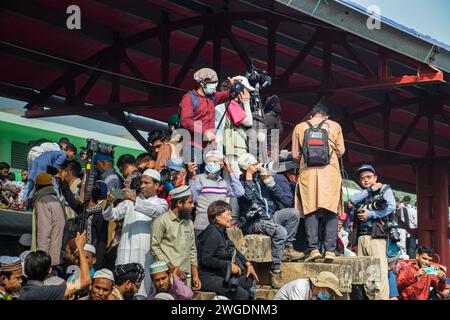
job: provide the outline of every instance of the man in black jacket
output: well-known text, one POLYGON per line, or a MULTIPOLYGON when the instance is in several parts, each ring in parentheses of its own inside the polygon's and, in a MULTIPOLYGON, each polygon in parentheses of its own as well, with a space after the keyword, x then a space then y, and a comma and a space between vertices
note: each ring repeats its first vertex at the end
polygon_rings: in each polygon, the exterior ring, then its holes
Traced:
POLYGON ((304 254, 293 249, 293 244, 297 231, 300 217, 298 211, 291 207, 291 202, 290 193, 286 193, 275 183, 274 179, 264 167, 258 166, 256 158, 250 154, 244 154, 238 158, 238 163, 243 173, 241 177, 241 182, 245 190, 245 194, 239 198, 240 215, 239 218, 241 227, 244 233, 251 234, 265 234, 270 236, 272 241, 272 256, 273 260, 271 269, 271 280, 273 288, 279 288, 282 280, 280 267, 282 261, 295 261, 301 259, 304 254))

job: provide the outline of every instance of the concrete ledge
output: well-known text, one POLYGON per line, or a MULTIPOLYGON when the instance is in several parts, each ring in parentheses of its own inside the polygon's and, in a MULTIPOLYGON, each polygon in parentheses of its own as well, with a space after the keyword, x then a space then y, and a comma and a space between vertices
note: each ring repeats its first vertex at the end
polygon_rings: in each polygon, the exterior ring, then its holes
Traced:
POLYGON ((269 236, 260 234, 243 235, 242 231, 238 228, 230 228, 226 230, 231 241, 232 240, 236 247, 249 261, 261 263, 268 262, 272 262, 271 242, 271 238, 269 236))

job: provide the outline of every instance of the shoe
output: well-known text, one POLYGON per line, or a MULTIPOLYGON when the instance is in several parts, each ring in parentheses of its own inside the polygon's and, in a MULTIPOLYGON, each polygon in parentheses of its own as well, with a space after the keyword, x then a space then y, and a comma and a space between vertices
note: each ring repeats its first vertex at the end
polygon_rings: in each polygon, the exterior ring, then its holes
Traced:
POLYGON ((325 259, 325 262, 333 262, 336 257, 335 252, 331 251, 326 251, 324 259, 325 259))
POLYGON ((305 262, 313 262, 317 259, 322 258, 322 256, 319 251, 318 249, 315 249, 311 251, 309 255, 305 260, 305 262))
POLYGON ((271 284, 272 288, 276 289, 280 289, 283 285, 284 284, 283 281, 281 270, 272 270, 270 271, 271 277, 271 284))
POLYGON ((305 254, 302 252, 297 251, 292 247, 294 246, 286 246, 283 252, 282 262, 286 262, 297 261, 305 258, 305 254))

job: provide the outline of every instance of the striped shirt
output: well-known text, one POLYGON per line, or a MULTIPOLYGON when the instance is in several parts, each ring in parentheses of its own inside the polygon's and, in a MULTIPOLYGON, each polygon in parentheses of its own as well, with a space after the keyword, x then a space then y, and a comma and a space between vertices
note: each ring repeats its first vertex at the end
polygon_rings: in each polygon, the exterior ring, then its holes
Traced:
POLYGON ((200 174, 194 180, 190 179, 189 184, 193 194, 194 202, 196 202, 196 215, 194 225, 195 230, 204 230, 209 224, 207 216, 207 211, 208 207, 212 202, 220 200, 225 201, 227 197, 239 197, 243 195, 245 191, 239 180, 239 173, 232 172, 230 175, 232 181, 227 182, 220 176, 216 179, 212 179, 206 174, 200 174))

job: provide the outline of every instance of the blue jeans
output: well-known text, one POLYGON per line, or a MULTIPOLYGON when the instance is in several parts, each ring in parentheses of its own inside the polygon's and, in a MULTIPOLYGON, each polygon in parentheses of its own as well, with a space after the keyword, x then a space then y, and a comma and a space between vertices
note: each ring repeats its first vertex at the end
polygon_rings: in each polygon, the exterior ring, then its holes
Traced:
POLYGON ((276 270, 280 269, 284 249, 286 245, 292 245, 295 239, 300 219, 298 210, 293 208, 287 208, 275 212, 271 220, 259 220, 252 224, 250 228, 251 233, 260 233, 268 235, 271 237, 272 245, 272 269, 276 270))

